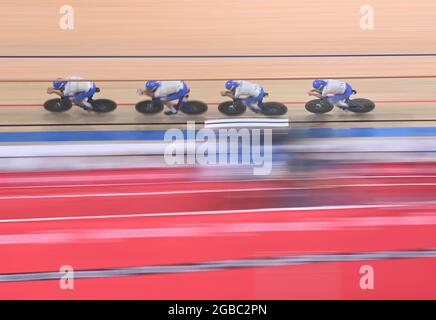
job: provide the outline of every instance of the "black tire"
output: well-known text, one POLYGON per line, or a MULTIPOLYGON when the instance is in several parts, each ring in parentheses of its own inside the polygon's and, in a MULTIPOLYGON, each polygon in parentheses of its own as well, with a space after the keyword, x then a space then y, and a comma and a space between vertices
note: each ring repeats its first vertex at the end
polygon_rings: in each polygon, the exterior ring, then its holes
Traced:
POLYGON ((237 101, 226 101, 220 104, 219 103, 218 110, 222 113, 228 115, 239 115, 245 112, 247 108, 245 104, 240 101, 236 100, 237 101))
POLYGON ((306 103, 305 107, 307 111, 317 114, 322 114, 330 112, 334 107, 327 99, 315 99, 306 103))
POLYGON ((164 105, 159 101, 145 100, 138 103, 137 103, 135 107, 138 112, 145 114, 155 114, 160 112, 164 109, 164 105))
POLYGON ((114 111, 117 107, 116 101, 115 103, 114 101, 107 99, 98 99, 93 101, 93 111, 97 113, 106 113, 114 111))
POLYGON ((283 115, 287 113, 288 109, 284 104, 276 102, 267 102, 262 104, 262 112, 264 115, 271 116, 276 116, 283 115))
POLYGON ((357 99, 353 99, 349 101, 349 110, 356 113, 367 113, 371 111, 375 108, 375 104, 371 100, 359 98, 357 99))
POLYGON ((204 103, 200 101, 190 100, 183 104, 179 111, 181 111, 186 114, 192 115, 196 115, 201 114, 207 111, 208 110, 208 106, 204 103))
POLYGON ((68 99, 64 99, 56 98, 46 101, 44 104, 44 108, 49 111, 52 112, 63 112, 67 111, 72 108, 72 102, 68 99))

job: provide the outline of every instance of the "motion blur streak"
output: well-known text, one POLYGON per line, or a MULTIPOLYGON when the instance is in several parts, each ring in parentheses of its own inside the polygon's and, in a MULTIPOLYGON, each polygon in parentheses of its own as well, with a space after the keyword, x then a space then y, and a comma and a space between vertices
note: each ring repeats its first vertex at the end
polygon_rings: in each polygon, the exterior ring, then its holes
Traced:
POLYGON ((234 176, 232 168, 220 168, 227 174, 212 181, 213 168, 163 168, 5 173, 0 181, 0 256, 5 257, 0 265, 0 298, 181 298, 277 298, 281 299, 302 298, 431 298, 435 296, 434 270, 436 259, 430 250, 436 247, 436 203, 434 197, 436 187, 435 164, 431 162, 410 162, 380 163, 339 163, 325 175, 316 174, 312 167, 304 176, 293 174, 267 179, 255 179, 251 176, 234 176), (70 291, 58 290, 59 267, 66 264, 72 265, 77 273, 75 289, 70 291), (375 268, 377 290, 367 291, 359 288, 360 266, 368 264, 375 268), (102 194, 103 189, 106 197, 82 197, 102 194), (119 290, 107 290, 116 285, 119 290))

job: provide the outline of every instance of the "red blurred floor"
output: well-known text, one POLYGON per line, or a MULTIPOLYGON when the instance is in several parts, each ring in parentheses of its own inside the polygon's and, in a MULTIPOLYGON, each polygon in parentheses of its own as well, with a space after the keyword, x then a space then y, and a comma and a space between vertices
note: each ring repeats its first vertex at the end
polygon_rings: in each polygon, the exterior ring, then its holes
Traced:
MULTIPOLYGON (((272 209, 287 203, 282 198, 298 189, 313 192, 313 187, 322 185, 330 192, 326 196, 355 188, 363 201, 378 198, 433 200, 436 189, 436 179, 425 175, 381 177, 310 181, 289 180, 200 182, 185 181, 194 174, 185 171, 121 170, 75 173, 38 173, 33 176, 18 174, 4 174, 0 184, 0 273, 56 271, 63 265, 72 265, 74 270, 201 262, 271 256, 413 250, 436 248, 436 213, 434 204, 393 206, 387 205, 301 209, 272 209), (72 186, 71 178, 78 184, 87 186, 72 186)), ((436 298, 435 258, 320 263, 290 266, 198 272, 182 274, 150 275, 76 280, 74 290, 61 290, 57 280, 16 283, 0 283, 0 298, 119 298, 172 299, 225 298, 229 299, 360 298, 436 298), (359 269, 362 264, 372 265, 375 271, 375 290, 361 290, 359 269)))

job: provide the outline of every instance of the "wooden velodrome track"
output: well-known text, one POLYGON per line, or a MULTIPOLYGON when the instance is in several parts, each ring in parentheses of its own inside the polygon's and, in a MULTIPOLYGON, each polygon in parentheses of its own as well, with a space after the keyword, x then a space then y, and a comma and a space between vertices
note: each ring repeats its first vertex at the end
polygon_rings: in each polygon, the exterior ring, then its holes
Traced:
MULTIPOLYGON (((300 125, 358 126, 391 125, 396 122, 379 122, 383 120, 420 120, 421 122, 399 122, 394 125, 432 125, 436 119, 436 44, 436 15, 434 0, 399 1, 372 0, 371 4, 375 11, 375 26, 373 30, 363 30, 359 27, 361 6, 366 4, 359 0, 304 1, 275 0, 267 2, 259 0, 184 0, 145 1, 141 0, 69 1, 74 10, 74 30, 62 30, 59 26, 59 9, 65 1, 3 0, 0 6, 0 123, 2 131, 47 130, 61 130, 88 129, 164 128, 184 123, 189 119, 198 121, 221 117, 215 105, 223 99, 219 94, 225 78, 254 79, 263 85, 270 94, 269 100, 287 102, 289 110, 287 116, 294 121, 337 121, 300 125), (209 102, 209 113, 196 117, 181 115, 167 117, 163 115, 147 116, 135 112, 134 104, 142 99, 135 93, 145 79, 186 79, 191 87, 191 98, 209 102), (45 92, 49 81, 61 75, 79 75, 96 81, 102 92, 95 97, 111 98, 120 104, 119 109, 109 115, 89 114, 77 108, 63 114, 51 114, 42 109, 41 104, 50 97, 45 92), (360 116, 335 110, 330 115, 316 116, 305 112, 303 103, 309 99, 306 93, 310 87, 310 79, 335 77, 349 80, 359 92, 359 96, 377 101, 377 108, 372 114, 360 116), (355 120, 372 122, 342 122, 355 120)), ((253 116, 248 112, 243 116, 253 116)))

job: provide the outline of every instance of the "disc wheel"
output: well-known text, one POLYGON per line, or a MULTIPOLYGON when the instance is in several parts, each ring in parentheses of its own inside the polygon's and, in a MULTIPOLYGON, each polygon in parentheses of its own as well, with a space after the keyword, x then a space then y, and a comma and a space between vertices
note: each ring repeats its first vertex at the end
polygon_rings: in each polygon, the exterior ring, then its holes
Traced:
POLYGON ((333 105, 329 103, 327 99, 315 99, 306 103, 305 107, 307 111, 317 114, 321 114, 330 112, 334 107, 333 105))
POLYGON ((359 98, 357 99, 353 99, 349 101, 349 110, 356 113, 367 113, 371 111, 375 108, 375 104, 371 100, 359 98))
POLYGON ((93 111, 95 111, 97 113, 106 113, 114 111, 117 107, 116 101, 115 103, 114 101, 107 99, 98 99, 93 101, 93 111))
POLYGON ((56 112, 58 113, 67 111, 72 108, 72 102, 68 99, 64 99, 57 98, 46 101, 44 104, 44 108, 49 111, 52 112, 56 112))
POLYGON ((219 103, 218 110, 222 113, 228 115, 238 115, 243 114, 246 110, 247 108, 245 104, 240 101, 236 100, 234 101, 227 101, 220 104, 219 103))
POLYGON ((200 101, 190 100, 183 104, 181 108, 180 109, 183 113, 191 115, 198 115, 204 113, 208 110, 208 106, 204 103, 200 101))
POLYGON ((162 111, 164 107, 162 103, 160 101, 144 100, 145 101, 138 102, 135 107, 138 112, 145 114, 154 114, 158 113, 162 111))
POLYGON ((262 109, 262 113, 265 115, 270 116, 277 116, 281 115, 286 114, 288 110, 286 106, 284 104, 276 102, 265 102, 267 103, 263 103, 262 109))

